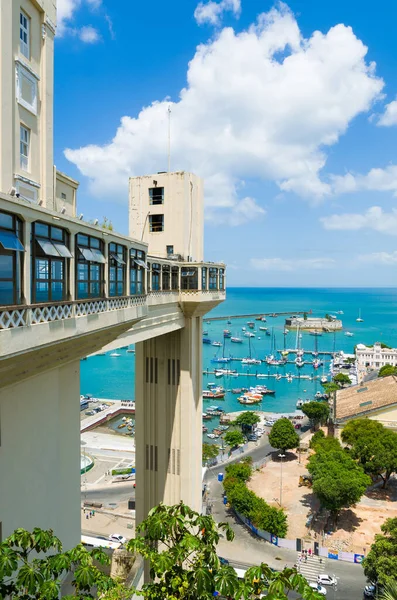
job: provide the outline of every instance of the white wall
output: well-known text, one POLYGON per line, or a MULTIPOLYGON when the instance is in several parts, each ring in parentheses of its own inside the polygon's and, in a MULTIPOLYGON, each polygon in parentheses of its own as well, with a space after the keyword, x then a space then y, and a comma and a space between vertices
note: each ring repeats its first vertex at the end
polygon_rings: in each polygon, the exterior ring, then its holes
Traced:
POLYGON ((0 390, 0 431, 1 435, 0 458, 0 520, 2 524, 3 539, 19 526, 32 531, 33 527, 52 528, 66 549, 80 542, 80 395, 79 360, 14 385, 0 390))

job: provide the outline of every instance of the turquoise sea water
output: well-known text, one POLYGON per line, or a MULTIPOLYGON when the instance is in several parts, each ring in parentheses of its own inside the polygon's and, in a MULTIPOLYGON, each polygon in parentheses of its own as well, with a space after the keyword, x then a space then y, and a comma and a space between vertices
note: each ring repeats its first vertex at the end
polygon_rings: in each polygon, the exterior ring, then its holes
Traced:
MULTIPOLYGON (((226 341, 225 356, 248 357, 248 338, 244 337, 241 329, 248 319, 232 319, 231 326, 226 323, 229 316, 239 314, 304 311, 312 311, 313 316, 323 316, 327 313, 334 314, 341 309, 344 313, 341 317, 345 331, 334 334, 325 334, 317 338, 318 350, 343 350, 351 353, 356 343, 372 344, 376 341, 382 341, 392 346, 397 347, 397 288, 360 289, 314 288, 228 288, 226 301, 206 316, 224 316, 223 320, 203 324, 211 341, 223 341, 223 329, 230 329, 233 336, 243 337, 243 344, 236 344, 226 341), (356 323, 359 309, 364 322, 356 323), (354 333, 353 338, 343 335, 346 330, 354 333)), ((134 399, 135 356, 122 348, 120 357, 100 356, 91 357, 81 363, 81 393, 104 398, 134 399)), ((317 391, 323 389, 318 381, 294 379, 290 384, 284 379, 277 381, 273 378, 257 378, 253 376, 225 377, 215 379, 213 375, 203 375, 203 390, 209 381, 222 385, 227 389, 263 384, 276 391, 275 397, 266 396, 261 404, 252 409, 286 413, 294 410, 298 398, 312 398, 317 391)), ((263 325, 274 331, 277 349, 282 349, 284 344, 284 317, 270 318, 264 324, 256 322, 256 337, 251 340, 252 357, 264 359, 271 351, 271 337, 258 330, 258 325, 263 325)), ((239 373, 272 373, 313 374, 313 366, 306 366, 298 370, 292 363, 282 367, 269 367, 265 364, 246 368, 236 361, 224 366, 230 369, 237 369, 239 373)), ((228 412, 244 409, 237 401, 237 396, 228 391, 224 401, 204 401, 204 407, 214 404, 221 405, 228 412)), ((203 367, 210 370, 224 365, 214 365, 210 360, 216 355, 221 356, 223 349, 203 344, 203 367)), ((303 332, 300 346, 309 352, 314 351, 316 337, 303 332)), ((286 337, 286 348, 295 348, 296 332, 292 330, 286 337)), ((324 367, 326 375, 329 368, 329 357, 324 367)), ((321 367, 316 373, 321 376, 324 372, 321 367)), ((312 360, 312 355, 307 355, 306 360, 312 360)))

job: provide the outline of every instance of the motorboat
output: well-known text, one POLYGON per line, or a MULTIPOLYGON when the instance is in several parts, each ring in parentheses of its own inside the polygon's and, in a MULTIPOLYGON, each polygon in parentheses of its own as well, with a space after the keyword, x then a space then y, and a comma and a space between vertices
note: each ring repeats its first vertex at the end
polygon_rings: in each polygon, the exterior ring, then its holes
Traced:
POLYGON ((289 355, 289 351, 288 350, 285 350, 281 351, 281 354, 283 357, 287 357, 289 355))
POLYGON ((345 336, 349 337, 353 337, 354 334, 352 332, 348 331, 346 331, 345 334, 345 336))
POLYGON ((251 321, 247 322, 247 324, 250 329, 254 329, 255 325, 255 323, 251 321))
POLYGON ((238 402, 241 404, 247 405, 251 405, 260 403, 262 401, 262 397, 258 398, 255 398, 249 395, 245 394, 238 398, 238 402))
POLYGON ((244 341, 241 338, 237 337, 231 337, 230 340, 232 343, 241 343, 244 341))
POLYGON ((283 334, 286 335, 290 332, 289 331, 288 329, 284 329, 284 330, 283 334))
POLYGON ((301 409, 304 403, 304 401, 303 400, 299 398, 296 404, 296 408, 299 409, 301 409))
POLYGON ((229 338, 231 337, 231 333, 230 330, 224 330, 223 333, 224 338, 229 338))
POLYGON ((211 344, 211 340, 209 338, 203 337, 202 340, 203 344, 211 344))
POLYGON ((227 320, 227 324, 229 325, 233 323, 232 322, 229 318, 229 320, 227 320))
POLYGON ((344 313, 344 311, 340 310, 336 312, 336 314, 341 315, 345 314, 344 313))
POLYGON ((222 347, 222 343, 217 341, 215 341, 211 343, 213 344, 211 345, 218 347, 222 347))
POLYGON ((211 433, 207 433, 207 437, 211 439, 216 439, 217 436, 215 434, 211 433))
POLYGON ((260 325, 259 330, 263 331, 267 331, 268 328, 263 326, 261 326, 260 325))
POLYGON ((208 331, 203 331, 203 336, 207 336, 208 335, 208 331))
POLYGON ((356 318, 356 322, 362 322, 365 320, 361 318, 361 309, 359 309, 359 315, 357 319, 356 318))
POLYGON ((252 358, 243 358, 241 362, 242 364, 255 365, 259 365, 261 364, 261 360, 252 358))
POLYGON ((317 359, 313 360, 313 367, 314 369, 318 369, 321 365, 321 361, 320 360, 316 358, 317 359))
POLYGON ((322 336, 322 332, 316 331, 312 331, 308 333, 310 334, 308 335, 315 336, 322 336))
POLYGON ((127 353, 135 353, 135 349, 127 349, 127 353))
POLYGON ((243 333, 244 332, 246 331, 246 327, 243 326, 242 329, 243 333))
POLYGON ((251 332, 245 332, 244 335, 246 337, 254 338, 255 336, 255 334, 251 332))
POLYGON ((268 331, 268 330, 264 333, 268 336, 271 336, 271 332, 268 331))
POLYGON ((203 399, 222 399, 225 397, 225 393, 226 392, 215 389, 216 390, 203 390, 202 395, 203 399))
POLYGON ((230 362, 231 359, 228 357, 221 357, 217 358, 215 357, 210 361, 213 363, 226 363, 230 362))
POLYGON ((300 358, 302 357, 297 357, 295 361, 296 366, 299 368, 303 367, 304 365, 304 361, 300 358))
POLYGON ((328 381, 327 375, 326 377, 325 375, 321 377, 320 382, 323 384, 327 383, 328 381))
POLYGON ((277 381, 281 380, 282 376, 281 374, 277 374, 275 378, 277 381))
POLYGON ((261 317, 261 321, 264 322, 268 321, 267 320, 266 317, 262 316, 264 317, 261 317))
POLYGON ((120 353, 114 352, 110 354, 110 357, 120 357, 121 355, 120 353))

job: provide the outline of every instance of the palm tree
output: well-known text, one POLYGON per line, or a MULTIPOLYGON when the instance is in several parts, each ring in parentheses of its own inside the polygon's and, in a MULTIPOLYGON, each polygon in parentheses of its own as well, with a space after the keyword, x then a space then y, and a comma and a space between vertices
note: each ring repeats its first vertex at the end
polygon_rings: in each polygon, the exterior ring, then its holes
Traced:
POLYGON ((397 581, 393 581, 385 586, 384 587, 379 597, 380 600, 397 600, 397 581))

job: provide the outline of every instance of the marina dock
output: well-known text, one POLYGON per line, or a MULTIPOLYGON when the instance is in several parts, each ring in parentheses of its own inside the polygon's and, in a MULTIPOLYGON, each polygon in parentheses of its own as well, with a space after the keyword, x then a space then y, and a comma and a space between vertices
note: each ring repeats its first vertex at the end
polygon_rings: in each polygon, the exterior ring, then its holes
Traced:
MULTIPOLYGON (((259 373, 257 372, 253 373, 247 372, 242 373, 224 374, 223 373, 222 377, 241 377, 239 376, 255 377, 259 379, 266 378, 276 378, 278 375, 278 379, 289 379, 287 378, 296 379, 300 379, 313 380, 320 379, 319 375, 310 376, 312 375, 299 375, 301 374, 296 375, 290 374, 292 375, 283 375, 275 373, 259 373)), ((204 370, 202 375, 212 375, 216 376, 217 372, 216 371, 204 370)))
POLYGON ((217 317, 204 318, 204 322, 218 321, 222 320, 241 319, 251 318, 270 317, 274 317, 295 315, 299 315, 310 314, 312 311, 287 311, 289 312, 265 313, 260 313, 237 315, 229 315, 217 317))

